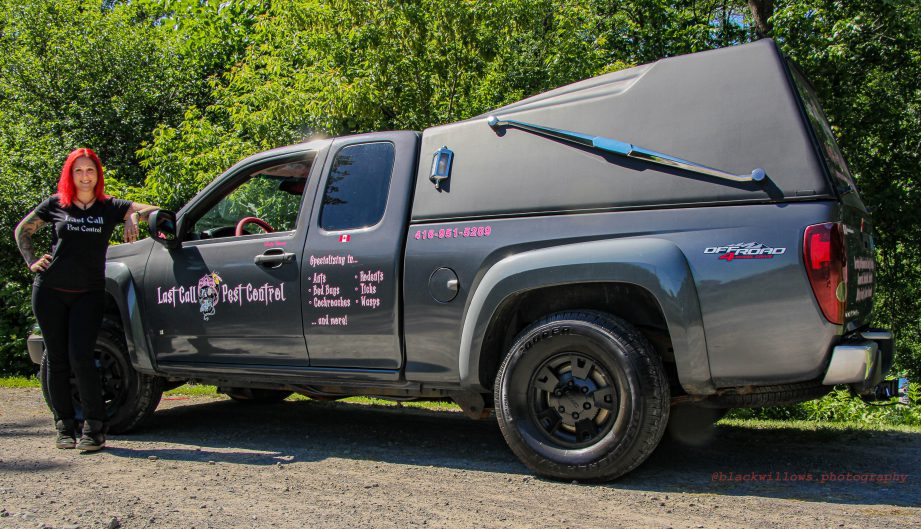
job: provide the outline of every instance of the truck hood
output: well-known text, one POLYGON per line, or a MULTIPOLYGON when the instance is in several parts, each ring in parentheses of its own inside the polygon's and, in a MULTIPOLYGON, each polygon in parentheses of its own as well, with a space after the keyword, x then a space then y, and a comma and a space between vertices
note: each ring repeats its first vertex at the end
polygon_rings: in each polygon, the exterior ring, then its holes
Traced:
POLYGON ((107 261, 112 260, 119 260, 126 257, 137 255, 143 255, 149 253, 154 242, 151 238, 147 238, 131 243, 125 243, 109 246, 107 250, 106 257, 107 261))

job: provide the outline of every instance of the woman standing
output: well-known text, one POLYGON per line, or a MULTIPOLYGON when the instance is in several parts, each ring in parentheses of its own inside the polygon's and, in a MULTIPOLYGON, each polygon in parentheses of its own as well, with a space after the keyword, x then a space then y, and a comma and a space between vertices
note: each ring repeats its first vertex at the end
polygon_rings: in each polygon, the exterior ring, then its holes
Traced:
POLYGON ((83 148, 72 151, 65 161, 57 187, 58 193, 43 201, 18 224, 15 230, 16 241, 29 269, 36 274, 32 297, 33 310, 43 334, 48 364, 47 383, 57 431, 55 447, 94 451, 103 448, 105 443, 106 411, 93 353, 95 341, 101 326, 105 301, 104 288, 105 258, 109 240, 116 225, 125 221, 124 240, 129 243, 138 239, 138 221, 145 218, 158 207, 109 197, 104 192, 103 168, 98 157, 92 150, 83 148), (32 235, 46 223, 53 224, 51 254, 35 255, 32 235), (75 377, 83 411, 84 425, 79 444, 75 437, 75 412, 71 397, 71 371, 75 377))

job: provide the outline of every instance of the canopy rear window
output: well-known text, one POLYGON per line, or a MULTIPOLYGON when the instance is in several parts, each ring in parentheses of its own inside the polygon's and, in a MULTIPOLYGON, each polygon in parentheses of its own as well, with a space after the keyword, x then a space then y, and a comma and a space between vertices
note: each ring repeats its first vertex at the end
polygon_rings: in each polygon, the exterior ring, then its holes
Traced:
POLYGON ((826 117, 811 86, 795 64, 791 64, 790 69, 795 86, 802 102, 806 115, 818 143, 818 147, 825 162, 829 174, 833 179, 840 193, 856 189, 853 178, 838 146, 826 117))

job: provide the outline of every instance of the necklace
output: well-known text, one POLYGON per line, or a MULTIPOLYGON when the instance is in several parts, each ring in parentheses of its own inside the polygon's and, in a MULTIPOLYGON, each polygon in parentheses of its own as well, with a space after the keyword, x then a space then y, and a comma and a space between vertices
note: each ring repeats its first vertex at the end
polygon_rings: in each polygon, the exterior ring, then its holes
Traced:
POLYGON ((80 208, 84 210, 88 209, 91 205, 95 203, 95 198, 94 198, 87 202, 85 202, 75 197, 73 200, 80 208))

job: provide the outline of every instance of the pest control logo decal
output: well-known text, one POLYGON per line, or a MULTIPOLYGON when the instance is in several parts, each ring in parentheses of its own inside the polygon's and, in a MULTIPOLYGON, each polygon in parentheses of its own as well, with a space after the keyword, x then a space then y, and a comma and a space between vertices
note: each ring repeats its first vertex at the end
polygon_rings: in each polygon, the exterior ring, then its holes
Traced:
POLYGON ((215 308, 219 301, 219 295, 217 286, 223 281, 217 273, 213 272, 203 276, 198 282, 197 291, 199 303, 199 310, 202 314, 204 321, 208 321, 210 316, 215 315, 215 308))
POLYGON ((778 255, 784 254, 787 249, 783 247, 770 247, 761 243, 751 242, 745 243, 731 244, 722 246, 710 247, 705 248, 704 253, 709 254, 717 255, 719 260, 730 262, 737 259, 771 259, 778 255))
POLYGON ((266 283, 262 285, 255 285, 251 283, 241 283, 233 284, 226 281, 216 272, 210 272, 201 277, 196 284, 161 287, 157 286, 157 305, 168 305, 173 307, 196 304, 205 322, 216 314, 216 306, 220 304, 230 307, 237 306, 241 307, 254 304, 264 306, 287 301, 285 290, 285 283, 266 283))

